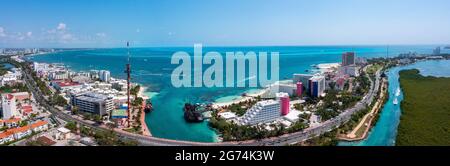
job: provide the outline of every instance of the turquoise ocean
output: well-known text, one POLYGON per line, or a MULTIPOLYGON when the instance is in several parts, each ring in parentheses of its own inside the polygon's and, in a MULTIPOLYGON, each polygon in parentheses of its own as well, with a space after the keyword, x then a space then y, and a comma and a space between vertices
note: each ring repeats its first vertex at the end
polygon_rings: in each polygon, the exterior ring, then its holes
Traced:
MULTIPOLYGON (((154 111, 146 115, 146 122, 153 136, 171 139, 207 142, 213 142, 218 141, 217 135, 213 130, 209 128, 206 121, 202 123, 186 123, 183 118, 182 108, 185 102, 191 102, 208 103, 217 101, 224 102, 232 100, 238 97, 243 93, 252 91, 255 88, 176 88, 171 85, 171 72, 179 65, 174 65, 170 63, 172 55, 176 52, 181 51, 186 51, 193 57, 193 47, 150 47, 148 48, 131 48, 132 80, 147 87, 146 95, 151 96, 154 107, 154 111)), ((377 57, 388 57, 396 56, 401 53, 415 52, 430 54, 436 46, 428 45, 426 46, 390 46, 388 52, 386 46, 283 46, 269 47, 265 46, 251 47, 203 47, 203 53, 214 51, 221 53, 224 57, 226 52, 234 52, 241 51, 245 53, 250 51, 259 52, 279 52, 280 56, 280 79, 289 79, 295 73, 306 73, 311 72, 312 66, 321 63, 337 63, 341 61, 341 56, 343 52, 352 51, 356 52, 358 57, 372 58, 377 57)), ((70 67, 73 71, 85 71, 93 69, 99 70, 103 69, 110 70, 113 77, 120 78, 125 78, 124 68, 127 61, 127 49, 123 48, 104 48, 100 49, 90 49, 71 51, 65 51, 41 55, 32 56, 29 59, 36 62, 57 63, 63 63, 70 67)), ((386 120, 387 125, 398 123, 398 120, 386 120)), ((389 140, 385 140, 384 144, 388 145, 389 140)), ((204 64, 203 69, 209 67, 204 64)), ((384 119, 380 119, 380 123, 384 119)))

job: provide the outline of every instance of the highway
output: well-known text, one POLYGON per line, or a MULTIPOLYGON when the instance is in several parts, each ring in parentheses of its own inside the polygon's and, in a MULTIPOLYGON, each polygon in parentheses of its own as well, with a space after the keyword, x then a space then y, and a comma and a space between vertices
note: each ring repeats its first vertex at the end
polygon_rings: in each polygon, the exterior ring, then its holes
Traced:
MULTIPOLYGON (((380 80, 380 69, 376 74, 376 79, 375 83, 369 78, 371 85, 369 91, 364 98, 351 108, 344 111, 336 117, 320 124, 320 125, 308 128, 302 131, 283 135, 278 137, 262 139, 263 140, 255 140, 235 142, 227 142, 209 143, 185 141, 173 140, 135 134, 126 132, 119 129, 115 130, 119 137, 138 141, 140 145, 149 146, 275 146, 280 146, 297 143, 322 134, 332 130, 346 122, 350 119, 352 114, 363 109, 372 102, 373 98, 377 94, 380 80)), ((27 69, 23 69, 24 73, 24 78, 27 86, 33 94, 36 100, 54 116, 65 121, 73 121, 98 130, 108 130, 107 128, 96 125, 64 113, 51 106, 45 98, 44 98, 35 81, 31 76, 27 69)))

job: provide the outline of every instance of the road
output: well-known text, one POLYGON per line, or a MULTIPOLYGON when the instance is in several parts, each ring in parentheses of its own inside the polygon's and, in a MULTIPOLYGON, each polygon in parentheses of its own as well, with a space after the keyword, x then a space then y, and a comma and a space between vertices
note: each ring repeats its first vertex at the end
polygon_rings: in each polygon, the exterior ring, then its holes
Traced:
POLYGON ((304 141, 313 137, 323 134, 336 128, 348 121, 354 113, 364 109, 370 104, 377 93, 378 93, 379 89, 381 70, 376 71, 376 79, 374 83, 371 78, 367 76, 370 80, 371 84, 369 91, 362 100, 358 102, 355 106, 344 111, 336 117, 326 121, 316 126, 308 128, 302 131, 297 132, 283 135, 275 138, 270 138, 259 141, 251 141, 238 143, 240 144, 262 146, 281 146, 289 144, 294 144, 299 142, 304 141))
MULTIPOLYGON (((332 130, 337 127, 346 122, 350 119, 352 114, 363 109, 372 102, 373 98, 377 94, 380 80, 380 71, 377 71, 375 84, 369 77, 371 84, 369 91, 364 98, 351 108, 344 111, 341 114, 334 118, 326 121, 317 126, 311 127, 301 131, 283 135, 278 137, 262 139, 263 140, 255 140, 235 142, 227 142, 209 143, 185 141, 173 140, 161 138, 140 135, 126 132, 119 129, 115 130, 119 137, 138 141, 140 145, 149 146, 274 146, 284 146, 282 145, 297 143, 322 134, 332 130)), ((62 112, 51 106, 43 96, 27 69, 23 69, 24 73, 24 78, 27 86, 33 94, 37 102, 38 102, 51 113, 55 117, 67 121, 73 121, 98 130, 108 130, 107 128, 96 125, 84 120, 76 118, 62 112)))

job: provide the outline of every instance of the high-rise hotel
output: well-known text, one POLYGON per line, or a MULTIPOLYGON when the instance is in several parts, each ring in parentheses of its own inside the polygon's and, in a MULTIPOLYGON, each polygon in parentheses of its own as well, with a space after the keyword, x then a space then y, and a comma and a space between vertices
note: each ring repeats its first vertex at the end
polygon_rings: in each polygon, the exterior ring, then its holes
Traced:
POLYGON ((342 66, 347 66, 356 64, 355 63, 355 57, 356 57, 354 52, 346 52, 342 54, 342 66))

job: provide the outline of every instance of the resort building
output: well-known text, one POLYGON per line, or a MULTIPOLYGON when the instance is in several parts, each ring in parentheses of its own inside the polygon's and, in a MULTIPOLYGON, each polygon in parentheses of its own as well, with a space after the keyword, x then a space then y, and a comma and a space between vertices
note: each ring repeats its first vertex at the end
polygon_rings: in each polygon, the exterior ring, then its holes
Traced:
POLYGON ((281 107, 280 106, 281 110, 281 115, 284 116, 288 114, 290 110, 290 99, 288 94, 286 93, 277 93, 277 100, 280 101, 281 107))
POLYGON ((237 117, 237 115, 235 113, 231 112, 222 112, 218 113, 218 115, 221 119, 222 118, 226 120, 230 120, 238 118, 237 117))
POLYGON ((93 79, 98 79, 99 77, 99 71, 97 70, 90 70, 89 74, 90 72, 90 77, 93 79))
POLYGON ((433 51, 433 55, 440 55, 441 53, 441 47, 436 47, 433 51))
POLYGON ((17 108, 17 104, 16 99, 13 94, 2 94, 2 111, 3 119, 5 119, 6 120, 16 116, 16 117, 20 117, 20 113, 17 108))
POLYGON ((60 71, 55 71, 48 74, 49 81, 50 80, 62 80, 69 79, 69 72, 64 70, 60 71))
POLYGON ((272 100, 264 100, 266 101, 262 101, 258 102, 244 114, 244 116, 240 118, 240 124, 245 125, 255 125, 255 124, 271 122, 281 117, 280 108, 281 108, 280 103, 280 101, 272 100))
POLYGON ((99 79, 103 82, 109 82, 111 78, 110 73, 110 71, 104 70, 100 70, 99 73, 99 79))
POLYGON ((288 115, 283 116, 283 119, 288 121, 292 123, 293 123, 297 122, 300 118, 299 115, 303 113, 297 110, 293 110, 291 111, 287 114, 288 115))
POLYGON ((301 82, 303 86, 304 86, 307 91, 309 90, 309 79, 313 77, 313 75, 307 74, 293 74, 293 81, 294 83, 301 82))
POLYGON ((354 52, 346 52, 342 54, 342 66, 354 65, 355 63, 355 59, 356 57, 354 52))
POLYGON ((83 87, 81 86, 83 85, 76 82, 62 81, 53 81, 51 84, 55 89, 61 91, 61 92, 65 92, 70 89, 79 88, 83 87))
POLYGON ((321 75, 316 75, 311 78, 310 77, 309 84, 309 92, 312 97, 319 97, 323 95, 324 93, 325 87, 326 89, 325 77, 321 75))
POLYGON ((301 97, 303 93, 303 83, 301 82, 297 82, 296 85, 296 95, 297 97, 301 97))
POLYGON ((111 113, 111 112, 114 108, 114 106, 112 98, 108 97, 108 96, 96 93, 88 92, 90 93, 78 94, 72 95, 71 100, 71 102, 73 106, 77 106, 80 111, 101 115, 102 116, 111 113))
POLYGON ((356 65, 350 65, 346 66, 342 66, 340 69, 340 74, 352 76, 350 77, 358 77, 359 75, 359 71, 360 67, 356 65))
POLYGON ((10 68, 11 71, 7 71, 3 76, 0 76, 0 85, 2 86, 9 85, 13 85, 17 82, 19 82, 22 77, 22 73, 20 69, 16 68, 10 68))
POLYGON ((276 82, 278 83, 271 84, 268 88, 266 92, 260 97, 265 98, 275 98, 277 93, 284 92, 282 93, 286 93, 290 96, 296 95, 295 94, 297 89, 297 85, 290 82, 276 82))

